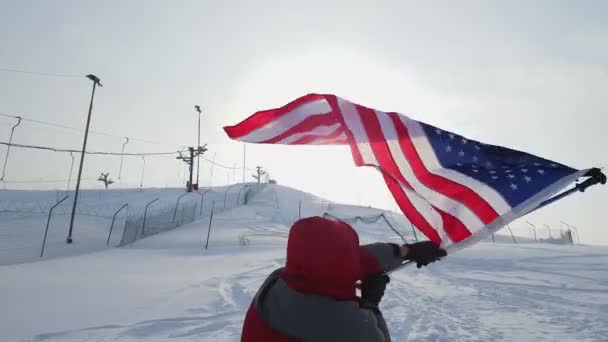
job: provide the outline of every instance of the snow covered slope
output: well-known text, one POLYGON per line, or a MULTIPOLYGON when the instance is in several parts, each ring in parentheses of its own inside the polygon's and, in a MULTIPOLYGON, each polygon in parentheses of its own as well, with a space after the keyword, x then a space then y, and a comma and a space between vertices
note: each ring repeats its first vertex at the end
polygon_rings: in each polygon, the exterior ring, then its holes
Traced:
POLYGON ((235 184, 231 186, 202 189, 198 192, 187 193, 181 188, 164 188, 105 190, 85 190, 81 192, 73 232, 74 243, 66 244, 73 200, 73 192, 0 190, 0 265, 12 264, 40 260, 46 225, 49 222, 49 226, 43 258, 50 258, 74 255, 111 248, 131 241, 141 235, 143 228, 143 218, 146 213, 146 234, 162 231, 210 214, 213 202, 218 203, 213 209, 217 212, 232 208, 243 203, 247 185, 235 184), (60 203, 54 210, 49 220, 49 211, 56 203, 60 203), (145 212, 145 206, 153 200, 149 208, 145 212), (60 202, 65 196, 70 196, 65 201, 60 202))
MULTIPOLYGON (((129 246, 82 255, 17 265, 0 266, 0 341, 238 341, 244 313, 252 297, 266 275, 284 263, 284 248, 289 226, 298 216, 318 215, 328 211, 345 217, 351 215, 370 216, 379 212, 373 209, 343 206, 279 186, 266 186, 248 204, 214 216, 207 250, 203 249, 207 236, 210 218, 204 218, 171 231, 140 240, 129 246)), ((608 334, 608 248, 601 247, 530 244, 522 245, 481 243, 423 269, 406 268, 394 273, 382 306, 395 341, 486 341, 490 340, 551 341, 605 341, 608 334)), ((356 226, 364 241, 393 240, 396 233, 378 222, 377 226, 361 224, 356 226)), ((396 222, 396 226, 407 239, 412 239, 407 227, 396 222)))

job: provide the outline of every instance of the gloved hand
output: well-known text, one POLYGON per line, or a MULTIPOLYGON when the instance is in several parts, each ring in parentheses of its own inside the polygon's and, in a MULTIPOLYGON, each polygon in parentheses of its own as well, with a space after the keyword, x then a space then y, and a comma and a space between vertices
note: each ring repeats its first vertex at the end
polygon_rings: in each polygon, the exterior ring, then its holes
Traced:
POLYGON ((363 280, 361 284, 361 298, 362 306, 365 306, 373 308, 377 308, 385 293, 386 286, 390 281, 389 276, 381 274, 377 274, 369 277, 363 280))
POLYGON ((423 241, 405 245, 407 248, 407 253, 404 258, 416 262, 418 268, 420 268, 438 260, 442 257, 448 256, 445 250, 438 247, 431 241, 423 241))

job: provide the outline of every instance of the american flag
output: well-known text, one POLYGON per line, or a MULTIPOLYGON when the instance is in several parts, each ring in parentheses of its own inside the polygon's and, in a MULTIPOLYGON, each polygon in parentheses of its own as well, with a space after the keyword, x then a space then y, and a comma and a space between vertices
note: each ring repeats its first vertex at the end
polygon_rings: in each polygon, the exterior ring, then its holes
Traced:
POLYGON ((520 217, 536 209, 538 205, 584 174, 588 170, 577 170, 559 163, 516 150, 485 144, 393 112, 385 112, 362 106, 333 95, 308 94, 282 107, 258 112, 236 125, 223 128, 230 138, 251 143, 301 145, 349 145, 356 165, 375 167, 380 171, 393 197, 408 220, 435 243, 445 246, 475 242, 520 217))

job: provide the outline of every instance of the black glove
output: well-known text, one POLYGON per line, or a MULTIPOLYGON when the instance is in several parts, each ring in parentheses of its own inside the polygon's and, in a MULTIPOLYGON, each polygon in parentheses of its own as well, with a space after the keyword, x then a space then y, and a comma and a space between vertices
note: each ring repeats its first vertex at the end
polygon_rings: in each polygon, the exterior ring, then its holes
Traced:
POLYGON ((363 306, 367 306, 373 308, 377 308, 385 293, 386 286, 390 281, 389 276, 381 274, 371 276, 362 281, 361 286, 361 301, 363 306))
POLYGON ((438 260, 442 257, 444 257, 448 254, 445 250, 440 248, 430 241, 424 241, 406 245, 408 248, 407 256, 406 254, 405 258, 416 262, 418 268, 420 268, 438 260))

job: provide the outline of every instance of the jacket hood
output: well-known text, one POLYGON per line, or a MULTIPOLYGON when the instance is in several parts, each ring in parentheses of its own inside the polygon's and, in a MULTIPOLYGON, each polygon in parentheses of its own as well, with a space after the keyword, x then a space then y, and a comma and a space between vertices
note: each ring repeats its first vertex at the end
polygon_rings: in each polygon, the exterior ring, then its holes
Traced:
POLYGON ((356 282, 361 272, 361 262, 358 236, 352 227, 343 222, 317 217, 311 217, 297 221, 290 230, 287 247, 287 255, 286 266, 283 272, 282 277, 289 286, 299 291, 331 297, 338 300, 353 300, 356 296, 356 282))

